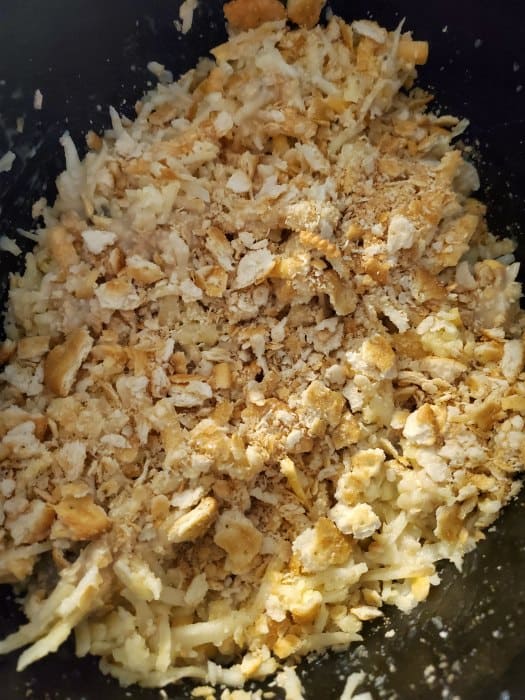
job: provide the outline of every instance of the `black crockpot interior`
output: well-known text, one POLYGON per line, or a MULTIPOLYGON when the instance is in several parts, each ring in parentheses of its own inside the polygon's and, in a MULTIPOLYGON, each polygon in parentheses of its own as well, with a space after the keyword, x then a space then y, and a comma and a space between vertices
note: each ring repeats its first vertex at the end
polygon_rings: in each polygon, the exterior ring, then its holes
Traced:
MULTIPOLYGON (((184 37, 173 27, 181 0, 16 0, 0 0, 0 155, 10 148, 18 155, 11 173, 0 174, 0 235, 11 234, 16 227, 31 227, 31 203, 43 195, 53 198, 55 176, 64 166, 58 138, 67 128, 79 146, 88 128, 99 130, 109 125, 107 105, 112 104, 131 116, 133 104, 154 79, 146 68, 147 61, 158 60, 178 76, 226 37, 220 0, 200 0, 191 31, 184 37), (33 94, 38 87, 44 95, 43 110, 33 111, 33 94), (16 118, 25 117, 24 133, 16 133, 16 118)), ((366 687, 376 698, 425 699, 460 697, 464 700, 520 700, 525 698, 525 498, 520 498, 509 507, 475 552, 467 557, 462 574, 447 565, 442 567, 443 584, 410 617, 393 611, 390 618, 367 628, 363 645, 299 667, 308 698, 338 699, 348 672, 364 669, 369 675, 366 687), (394 637, 384 637, 389 629, 397 630, 394 637)), ((430 63, 421 70, 420 84, 436 91, 440 107, 472 120, 467 139, 483 180, 481 196, 488 204, 492 231, 513 236, 519 241, 518 256, 525 261, 525 238, 521 238, 525 212, 525 8, 516 0, 502 4, 487 0, 443 0, 439 2, 371 0, 330 0, 331 9, 348 20, 371 16, 392 29, 403 18, 416 37, 431 40, 430 63)), ((0 658, 0 699, 5 700, 40 699, 59 700, 159 699, 158 690, 123 689, 98 671, 96 659, 76 660, 69 644, 55 654, 18 675, 15 671, 15 655, 0 658)), ((20 618, 7 586, 0 589, 0 636, 13 630, 20 618)), ((8 253, 0 253, 0 291, 5 299, 7 275, 21 263, 8 253)), ((188 687, 177 686, 166 689, 169 699, 188 697, 188 687)))

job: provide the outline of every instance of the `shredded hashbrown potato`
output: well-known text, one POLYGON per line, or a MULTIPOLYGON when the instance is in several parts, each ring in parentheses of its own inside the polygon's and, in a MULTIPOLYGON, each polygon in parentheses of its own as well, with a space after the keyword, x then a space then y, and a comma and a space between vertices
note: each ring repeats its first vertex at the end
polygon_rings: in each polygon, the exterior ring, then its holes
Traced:
POLYGON ((366 19, 349 25, 333 16, 326 27, 306 28, 323 3, 303 2, 305 28, 288 29, 283 18, 267 16, 275 2, 257 2, 257 19, 243 18, 250 31, 237 31, 234 16, 242 0, 230 3, 231 39, 174 84, 160 84, 139 103, 133 123, 111 110, 112 130, 87 136, 90 150, 82 162, 69 135, 63 137, 67 168, 59 177, 56 204, 44 208, 45 227, 22 275, 12 276, 2 357, 0 420, 0 581, 29 584, 25 605, 28 622, 0 644, 2 654, 24 646, 18 669, 57 649, 74 629, 77 655, 100 655, 102 669, 125 683, 162 686, 185 677, 235 686, 276 673, 282 661, 359 640, 363 622, 381 616, 384 604, 411 611, 439 581, 435 562, 448 558, 458 566, 518 488, 525 447, 524 319, 512 243, 488 232, 482 204, 469 196, 478 187, 477 173, 452 143, 467 125, 453 117, 428 113, 429 95, 411 85, 429 47, 400 30, 389 32, 366 19))

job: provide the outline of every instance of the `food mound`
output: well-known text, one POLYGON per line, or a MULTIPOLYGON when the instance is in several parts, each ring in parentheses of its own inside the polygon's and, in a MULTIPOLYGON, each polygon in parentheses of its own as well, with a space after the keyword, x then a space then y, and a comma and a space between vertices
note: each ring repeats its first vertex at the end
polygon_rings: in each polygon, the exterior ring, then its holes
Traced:
POLYGON ((28 645, 19 658, 20 669, 55 649, 74 631, 77 655, 100 655, 102 669, 125 683, 161 686, 185 677, 234 685, 273 674, 284 660, 359 640, 363 622, 381 616, 385 604, 409 611, 439 582, 435 563, 446 558, 458 565, 518 489, 525 448, 524 322, 512 242, 488 233, 482 204, 469 196, 479 185, 476 172, 452 143, 467 123, 428 112, 429 94, 411 87, 428 47, 400 29, 389 32, 367 19, 348 24, 333 16, 325 26, 290 28, 283 17, 238 32, 174 84, 160 84, 137 104, 134 122, 111 110, 112 128, 101 136, 88 134, 89 153, 81 161, 69 135, 63 137, 67 168, 57 179, 58 195, 53 207, 38 205, 45 222, 23 275, 12 276, 1 375, 0 579, 27 585, 26 624, 0 644, 1 653, 28 645))

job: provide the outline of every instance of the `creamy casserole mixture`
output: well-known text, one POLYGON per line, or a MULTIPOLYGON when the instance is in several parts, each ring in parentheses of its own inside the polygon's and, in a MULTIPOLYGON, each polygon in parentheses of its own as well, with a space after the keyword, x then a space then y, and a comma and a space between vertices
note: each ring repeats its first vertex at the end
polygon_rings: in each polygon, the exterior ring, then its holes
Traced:
POLYGON ((359 640, 364 622, 381 616, 387 604, 411 611, 439 581, 435 563, 446 558, 458 565, 518 489, 525 448, 524 325, 513 243, 488 232, 482 204, 470 195, 479 185, 476 171, 453 142, 467 125, 454 117, 428 112, 429 94, 411 86, 429 48, 401 28, 389 32, 367 19, 348 24, 334 16, 325 27, 315 26, 321 3, 290 1, 288 12, 302 27, 288 28, 284 7, 275 0, 248 3, 236 0, 225 7, 232 31, 229 40, 174 84, 160 84, 137 104, 134 122, 111 110, 112 128, 102 136, 88 134, 89 153, 81 161, 69 135, 63 137, 67 168, 58 178, 58 196, 53 206, 36 205, 45 222, 23 274, 12 276, 0 384, 0 580, 27 583, 26 624, 0 644, 1 653, 24 646, 19 669, 54 650, 74 631, 77 655, 100 655, 102 669, 125 683, 161 686, 184 677, 234 685, 273 674, 284 660, 359 640))

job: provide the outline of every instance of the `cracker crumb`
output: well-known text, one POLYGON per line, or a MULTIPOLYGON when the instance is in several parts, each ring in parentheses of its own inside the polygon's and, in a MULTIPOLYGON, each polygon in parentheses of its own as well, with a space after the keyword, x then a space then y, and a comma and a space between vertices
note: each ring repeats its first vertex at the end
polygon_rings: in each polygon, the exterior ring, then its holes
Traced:
POLYGON ((33 108, 36 110, 41 110, 43 106, 43 95, 40 89, 36 89, 34 93, 33 104, 33 108))
POLYGON ((224 11, 225 17, 232 29, 248 30, 256 28, 265 22, 272 21, 281 20, 286 17, 286 10, 282 3, 277 0, 232 0, 224 5, 224 11))
POLYGON ((194 13, 198 6, 198 0, 184 0, 181 4, 179 10, 179 15, 181 22, 181 33, 185 35, 191 30, 193 22, 194 13))
POLYGON ((311 28, 317 24, 320 18, 321 11, 325 3, 325 0, 287 0, 286 8, 288 17, 291 21, 302 27, 311 28))
POLYGON ((6 172, 10 171, 16 158, 16 154, 10 150, 0 157, 0 173, 6 172))

